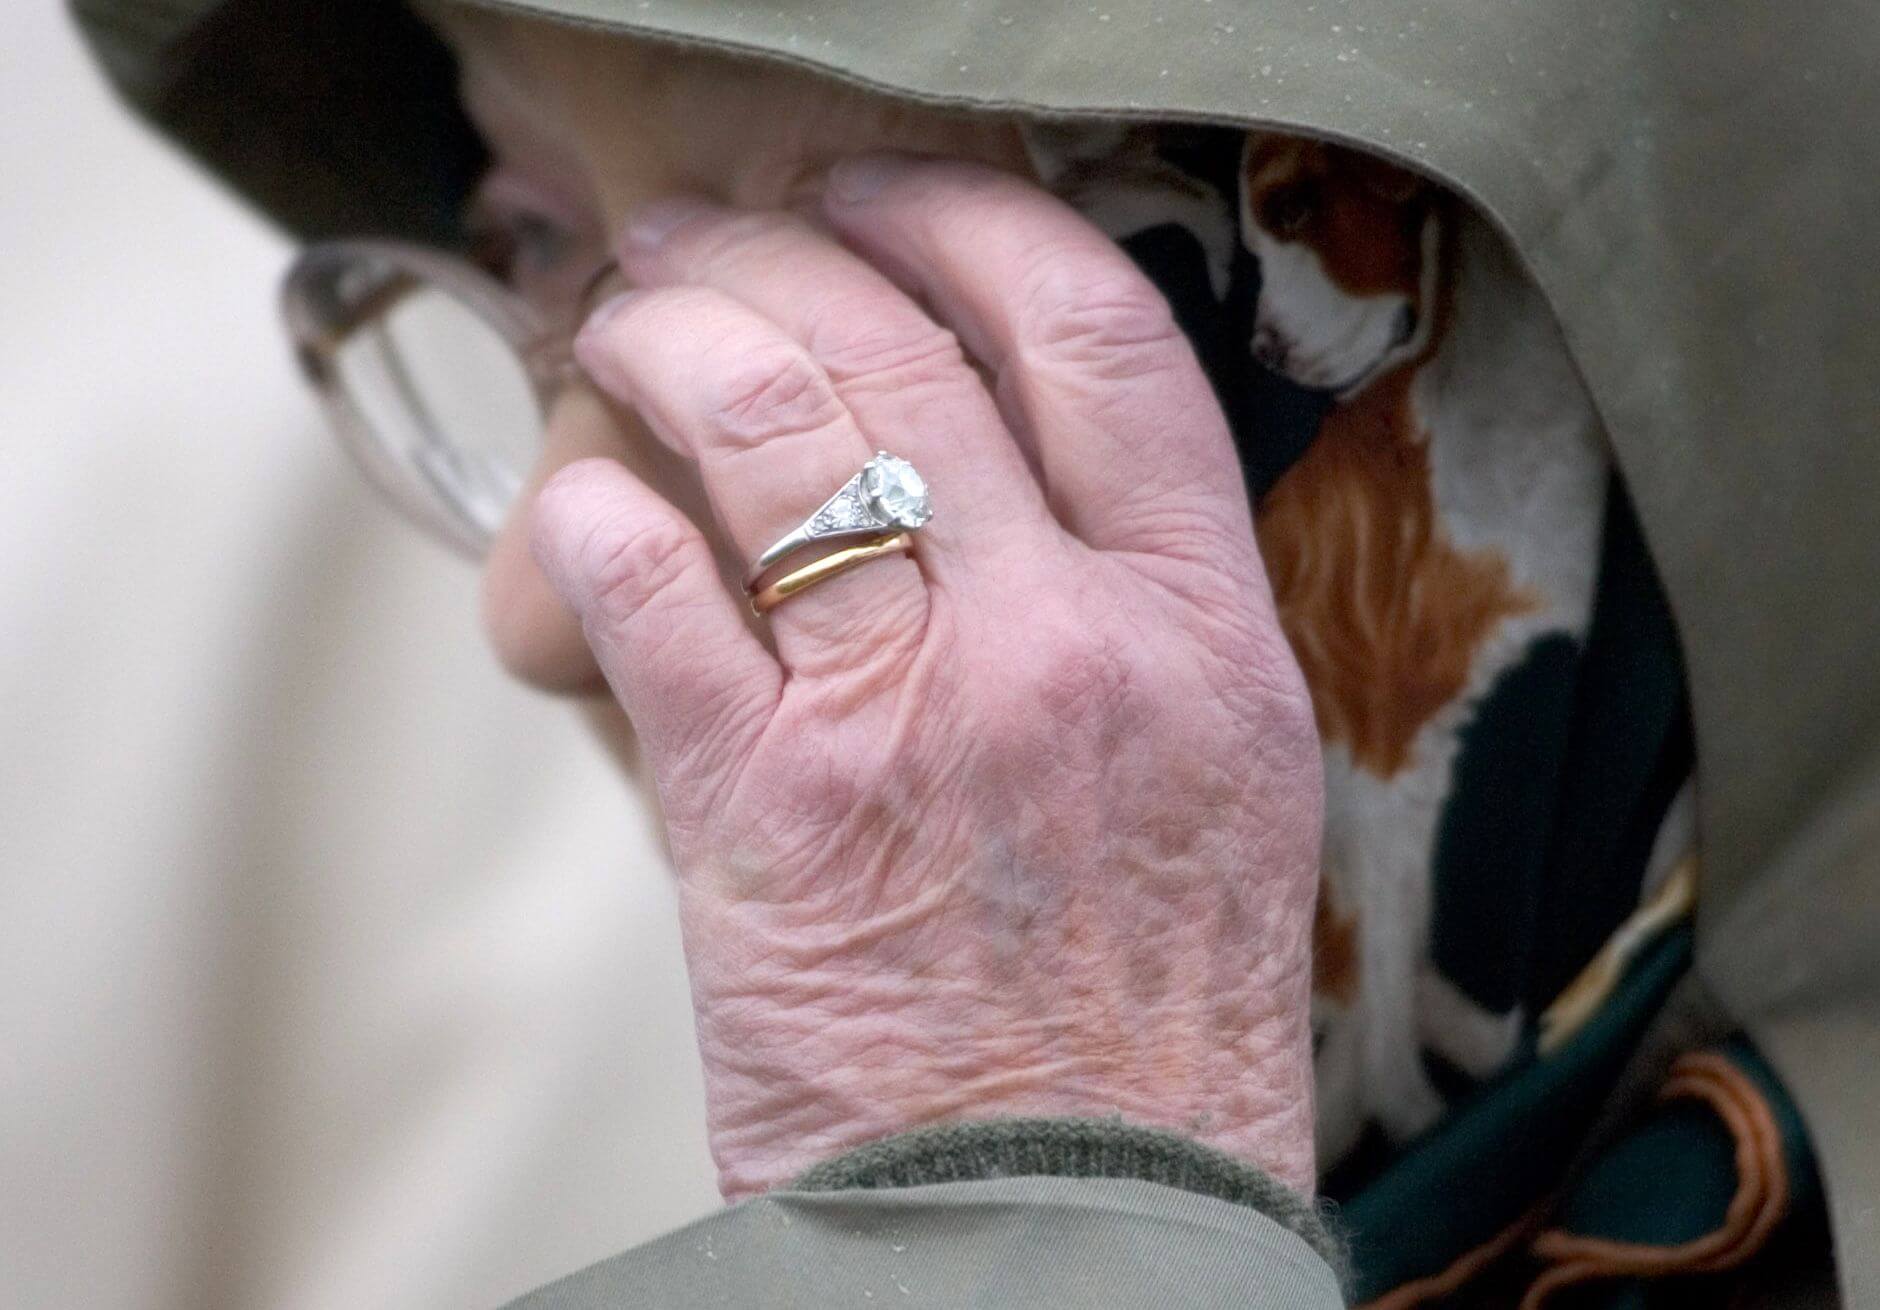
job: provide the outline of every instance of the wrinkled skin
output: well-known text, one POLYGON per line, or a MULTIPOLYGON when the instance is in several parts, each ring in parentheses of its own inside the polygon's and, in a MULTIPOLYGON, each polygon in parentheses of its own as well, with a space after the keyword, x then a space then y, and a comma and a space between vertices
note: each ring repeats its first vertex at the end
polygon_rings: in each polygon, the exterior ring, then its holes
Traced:
POLYGON ((531 515, 533 552, 639 732, 671 832, 720 1181, 733 1199, 773 1187, 841 1149, 931 1121, 1005 1114, 1110 1114, 1182 1130, 1312 1188, 1308 954, 1321 816, 1319 747, 1301 676, 1276 622, 1228 429, 1162 298, 1108 239, 1032 185, 978 165, 875 156, 836 169, 818 221, 674 201, 639 210, 616 252, 634 292, 595 311, 576 348, 596 386, 698 472, 715 521, 697 524, 617 460, 582 459, 549 478, 531 515), (882 558, 788 600, 769 617, 775 648, 759 639, 720 572, 708 534, 746 561, 799 521, 879 448, 909 458, 928 479, 937 509, 911 557, 882 558))

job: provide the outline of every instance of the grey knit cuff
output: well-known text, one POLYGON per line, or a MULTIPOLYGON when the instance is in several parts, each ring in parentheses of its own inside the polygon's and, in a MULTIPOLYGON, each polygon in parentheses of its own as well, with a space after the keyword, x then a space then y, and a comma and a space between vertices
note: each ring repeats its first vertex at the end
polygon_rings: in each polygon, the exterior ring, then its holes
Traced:
POLYGON ((797 1191, 894 1188, 1019 1176, 1142 1179, 1256 1209, 1303 1239, 1343 1278, 1346 1268, 1344 1247, 1313 1202, 1259 1168, 1202 1143, 1169 1131, 1128 1124, 1117 1118, 1003 1118, 928 1126, 873 1142, 812 1167, 790 1185, 797 1191))

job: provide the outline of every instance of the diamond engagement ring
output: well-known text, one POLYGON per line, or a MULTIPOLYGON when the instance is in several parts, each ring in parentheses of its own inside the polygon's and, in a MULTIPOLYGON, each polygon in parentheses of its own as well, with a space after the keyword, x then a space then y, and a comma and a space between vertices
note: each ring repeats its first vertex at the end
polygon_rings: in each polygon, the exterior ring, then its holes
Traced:
POLYGON ((746 579, 747 589, 754 589, 759 578, 770 568, 804 547, 832 539, 912 532, 927 524, 934 513, 925 483, 911 463, 884 451, 879 453, 801 525, 766 549, 757 559, 746 579))

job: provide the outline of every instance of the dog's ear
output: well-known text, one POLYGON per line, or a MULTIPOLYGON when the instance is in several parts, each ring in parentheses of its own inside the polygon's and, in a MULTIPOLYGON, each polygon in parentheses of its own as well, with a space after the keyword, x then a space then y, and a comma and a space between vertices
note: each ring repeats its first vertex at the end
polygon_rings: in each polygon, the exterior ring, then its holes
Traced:
POLYGON ((1426 186, 1424 179, 1415 173, 1370 154, 1355 151, 1350 154, 1351 167, 1362 184, 1375 195, 1393 204, 1403 204, 1415 198, 1426 186))
POLYGON ((1240 178, 1243 192, 1258 175, 1269 174, 1277 178, 1297 175, 1311 171, 1319 163, 1314 154, 1324 149, 1319 143, 1293 135, 1256 131, 1248 131, 1244 136, 1240 167, 1240 178))

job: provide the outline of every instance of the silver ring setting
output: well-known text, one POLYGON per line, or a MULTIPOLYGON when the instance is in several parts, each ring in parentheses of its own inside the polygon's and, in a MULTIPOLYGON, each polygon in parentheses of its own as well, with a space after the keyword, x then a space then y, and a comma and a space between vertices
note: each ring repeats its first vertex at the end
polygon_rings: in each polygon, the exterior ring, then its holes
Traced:
POLYGON ((933 508, 925 481, 909 462, 882 450, 797 528, 774 543, 759 556, 747 576, 747 584, 754 584, 763 573, 797 550, 824 540, 916 531, 932 520, 933 508))

